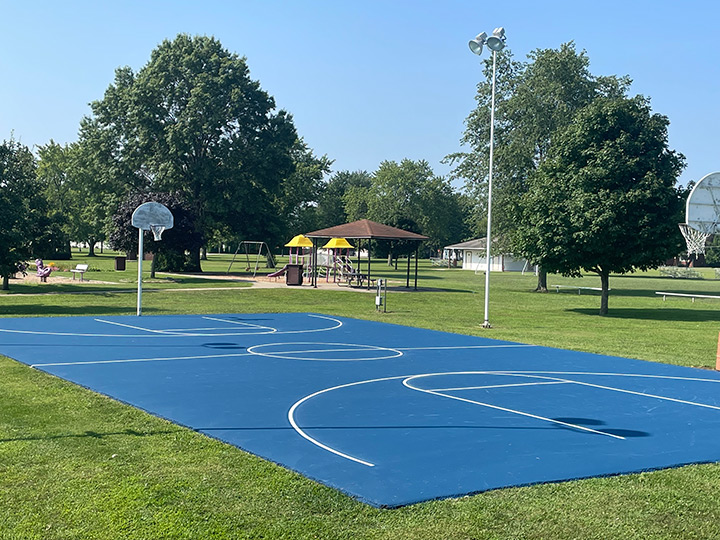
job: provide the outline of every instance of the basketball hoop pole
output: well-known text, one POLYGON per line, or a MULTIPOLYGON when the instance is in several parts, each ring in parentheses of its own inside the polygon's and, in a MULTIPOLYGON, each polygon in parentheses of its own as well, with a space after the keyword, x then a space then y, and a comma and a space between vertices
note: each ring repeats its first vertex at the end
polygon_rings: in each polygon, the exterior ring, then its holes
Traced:
POLYGON ((141 316, 141 308, 142 286, 142 272, 143 252, 144 248, 143 243, 143 234, 144 232, 142 228, 139 228, 139 237, 138 260, 138 281, 137 304, 137 316, 141 316))
POLYGON ((142 265, 144 254, 144 230, 149 230, 153 232, 155 241, 159 241, 163 231, 172 228, 174 224, 174 219, 172 214, 168 208, 162 204, 154 201, 149 201, 138 206, 132 214, 131 225, 139 229, 138 252, 138 281, 137 304, 137 316, 141 316, 142 278, 142 265))

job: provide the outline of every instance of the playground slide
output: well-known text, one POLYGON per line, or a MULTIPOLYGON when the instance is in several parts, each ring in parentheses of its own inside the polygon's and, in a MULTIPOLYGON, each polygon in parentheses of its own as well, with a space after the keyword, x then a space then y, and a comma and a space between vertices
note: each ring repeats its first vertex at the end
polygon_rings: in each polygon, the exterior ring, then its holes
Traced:
POLYGON ((283 275, 287 272, 288 266, 289 265, 285 265, 284 267, 277 271, 273 273, 267 275, 267 277, 278 277, 283 275))

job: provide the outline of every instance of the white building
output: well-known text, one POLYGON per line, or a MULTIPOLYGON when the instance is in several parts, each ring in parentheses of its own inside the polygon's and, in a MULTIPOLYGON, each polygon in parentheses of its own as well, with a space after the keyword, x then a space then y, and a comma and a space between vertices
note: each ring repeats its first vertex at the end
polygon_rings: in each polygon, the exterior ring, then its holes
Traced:
MULTIPOLYGON (((472 270, 478 272, 483 272, 487 270, 486 251, 486 242, 485 238, 480 238, 444 247, 443 258, 449 261, 451 266, 453 266, 453 261, 457 261, 456 265, 468 270, 472 270)), ((510 253, 491 256, 490 272, 514 272, 535 271, 535 267, 526 260, 514 258, 510 253)))

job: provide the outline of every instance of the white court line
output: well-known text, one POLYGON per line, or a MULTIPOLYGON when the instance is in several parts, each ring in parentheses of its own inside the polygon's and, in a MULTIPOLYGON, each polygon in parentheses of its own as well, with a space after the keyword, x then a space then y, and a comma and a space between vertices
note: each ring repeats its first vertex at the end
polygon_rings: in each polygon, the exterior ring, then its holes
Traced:
POLYGON ((547 382, 539 382, 521 383, 507 384, 493 385, 479 386, 463 387, 449 388, 431 389, 437 392, 450 391, 473 390, 486 389, 505 388, 512 387, 535 386, 547 385, 562 384, 569 384, 564 381, 551 381, 547 382))
POLYGON ((230 353, 226 354, 191 356, 165 357, 145 358, 89 361, 66 362, 31 364, 30 367, 35 368, 41 368, 49 366, 64 366, 87 365, 103 364, 144 362, 165 361, 188 360, 202 359, 221 358, 234 357, 251 356, 251 353, 230 353))
MULTIPOLYGON (((415 378, 430 376, 438 376, 458 374, 524 376, 541 374, 550 375, 585 375, 651 378, 683 381, 720 383, 720 380, 689 377, 654 375, 598 372, 565 372, 543 371, 480 371, 476 372, 442 372, 410 376, 406 375, 395 377, 379 378, 336 386, 319 391, 309 395, 296 402, 289 410, 288 418, 294 430, 304 438, 317 446, 346 459, 368 466, 375 466, 370 462, 357 458, 328 446, 307 434, 297 423, 294 418, 295 412, 301 404, 321 394, 340 389, 362 384, 399 379, 404 379, 403 384, 407 387, 428 393, 498 409, 561 425, 618 439, 625 441, 624 437, 592 429, 539 416, 494 406, 458 397, 412 387, 405 383, 415 378)), ((577 384, 597 387, 606 390, 630 393, 645 397, 720 410, 720 407, 662 396, 631 391, 573 380, 553 378, 547 378, 552 379, 545 384, 577 384)))
MULTIPOLYGON (((145 332, 149 332, 146 334, 111 334, 97 333, 63 332, 12 329, 0 328, 0 333, 9 333, 31 335, 64 336, 73 337, 95 337, 128 338, 132 339, 141 338, 182 337, 212 337, 235 336, 243 336, 265 334, 270 332, 257 332, 259 333, 245 332, 205 333, 188 333, 187 331, 163 330, 153 330, 142 327, 136 327, 99 319, 95 319, 96 321, 119 326, 125 326, 145 332)), ((274 332, 275 334, 315 333, 334 330, 343 326, 342 321, 331 317, 311 314, 304 314, 310 317, 318 318, 333 321, 335 325, 324 328, 303 330, 281 331, 274 332)))
POLYGON ((371 361, 395 358, 403 356, 402 352, 393 348, 361 344, 342 343, 302 342, 296 342, 294 343, 276 343, 260 344, 248 347, 247 352, 260 356, 281 359, 309 361, 334 362, 371 361), (390 355, 373 357, 335 358, 306 358, 294 356, 288 356, 294 354, 298 355, 312 353, 336 353, 359 352, 370 352, 375 351, 394 353, 390 355), (325 347, 321 349, 288 350, 281 350, 274 352, 264 352, 257 350, 264 347, 283 346, 296 346, 298 345, 319 345, 325 347))
POLYGON ((231 320, 218 318, 206 316, 203 316, 203 319, 237 325, 258 329, 262 329, 269 330, 269 332, 259 332, 262 334, 274 333, 279 332, 277 328, 260 325, 253 324, 235 320, 231 320))
POLYGON ((448 394, 445 394, 437 391, 420 388, 411 385, 410 380, 441 375, 469 375, 478 373, 476 372, 453 372, 455 373, 437 374, 439 373, 418 375, 409 377, 403 381, 403 385, 411 389, 438 396, 445 397, 456 400, 515 414, 572 428, 618 439, 625 440, 625 438, 617 435, 596 430, 583 426, 565 422, 533 414, 518 410, 512 409, 448 394))
POLYGON ((101 319, 95 318, 94 320, 97 322, 113 325, 121 327, 153 333, 166 335, 179 336, 183 336, 188 335, 181 332, 177 332, 166 330, 155 330, 143 327, 136 326, 113 321, 109 321, 101 319))
POLYGON ((288 411, 288 420, 293 428, 299 435, 315 445, 338 456, 369 467, 375 467, 374 463, 347 454, 322 443, 305 432, 297 423, 295 419, 295 412, 301 404, 322 394, 336 390, 369 383, 405 378, 407 375, 398 376, 374 379, 344 384, 324 389, 304 397, 293 404, 288 411))
MULTIPOLYGON (((720 406, 716 406, 702 403, 685 400, 643 392, 634 391, 620 388, 601 385, 568 379, 559 379, 552 377, 546 377, 539 375, 534 375, 516 374, 507 372, 507 375, 514 376, 533 376, 541 378, 559 380, 563 382, 570 383, 607 390, 612 391, 662 400, 717 410, 720 410, 720 406)), ((695 379, 699 381, 713 381, 706 379, 695 379)), ((629 374, 621 374, 624 376, 632 376, 629 374)), ((663 377, 661 376, 651 376, 654 378, 663 377)), ((641 377, 643 375, 635 375, 641 377)))
POLYGON ((397 350, 407 351, 420 350, 448 350, 471 349, 503 348, 529 348, 538 347, 537 345, 515 344, 501 344, 497 345, 474 345, 452 346, 438 346, 416 347, 398 347, 397 350))

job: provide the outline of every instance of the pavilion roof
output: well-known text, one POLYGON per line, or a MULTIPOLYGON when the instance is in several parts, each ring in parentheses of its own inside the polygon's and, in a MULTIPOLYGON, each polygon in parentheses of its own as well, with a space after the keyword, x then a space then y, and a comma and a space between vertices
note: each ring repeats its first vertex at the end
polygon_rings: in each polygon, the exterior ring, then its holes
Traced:
POLYGON ((366 219, 362 219, 354 222, 306 233, 305 236, 309 238, 341 238, 364 239, 408 240, 421 241, 429 238, 423 235, 371 221, 366 219))

